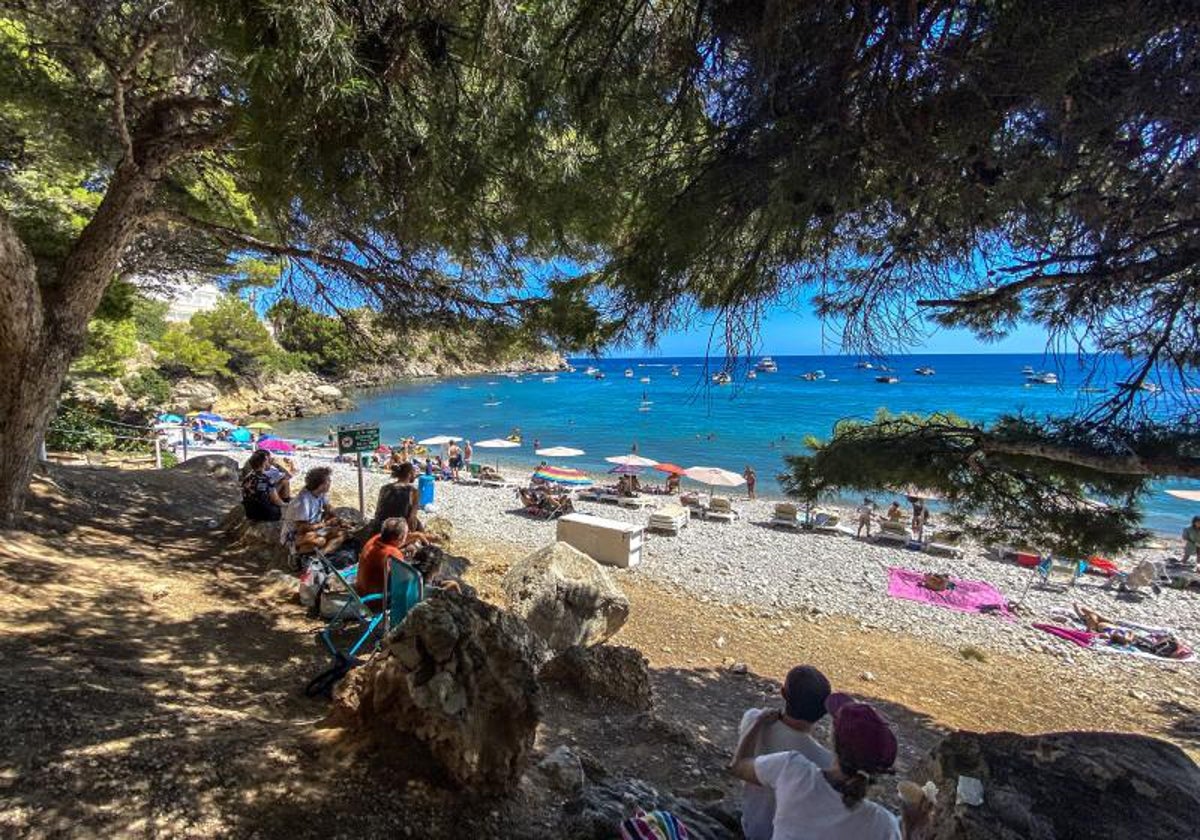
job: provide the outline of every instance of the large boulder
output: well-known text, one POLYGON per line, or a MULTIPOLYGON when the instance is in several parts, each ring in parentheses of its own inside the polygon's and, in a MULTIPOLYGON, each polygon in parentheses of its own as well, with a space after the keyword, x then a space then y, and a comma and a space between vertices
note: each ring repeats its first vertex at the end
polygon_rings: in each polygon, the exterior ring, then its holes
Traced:
POLYGON ((928 777, 938 784, 939 795, 928 837, 938 840, 1065 840, 1080 838, 1121 840, 1136 837, 1175 840, 1200 837, 1200 768, 1175 745, 1144 736, 1097 732, 1075 732, 1028 736, 1006 733, 955 732, 943 740, 914 779, 919 782, 928 777), (958 804, 956 793, 961 775, 982 781, 983 801, 981 805, 958 804))
POLYGON ((645 811, 660 810, 670 811, 684 824, 691 840, 740 840, 743 836, 737 817, 717 805, 701 806, 691 801, 660 792, 646 782, 636 779, 616 779, 586 786, 580 794, 563 806, 560 824, 562 835, 577 840, 609 840, 615 836, 622 821, 633 815, 639 808, 645 811))
POLYGON ((349 674, 338 687, 330 722, 365 734, 389 758, 402 762, 413 753, 405 738, 415 737, 452 780, 475 791, 499 794, 513 789, 529 763, 540 713, 540 695, 535 676, 537 642, 520 618, 476 599, 439 592, 417 606, 386 639, 381 654, 349 674))
POLYGON ((599 644, 612 636, 623 626, 629 615, 629 601, 600 564, 567 543, 556 542, 528 555, 511 567, 502 580, 503 590, 512 608, 528 622, 531 629, 552 651, 559 652, 574 646, 599 644))
POLYGON ((171 404, 189 410, 210 410, 219 398, 220 393, 216 386, 203 380, 183 379, 178 382, 172 387, 171 396, 171 404))
POLYGON ((581 696, 609 700, 642 711, 650 709, 653 702, 647 659, 633 647, 601 645, 593 647, 574 646, 563 651, 542 667, 538 678, 544 683, 560 685, 581 696))
POLYGON ((190 458, 177 464, 171 468, 174 473, 181 474, 206 477, 219 482, 236 484, 239 479, 239 466, 237 461, 231 457, 224 455, 209 454, 190 458))
POLYGON ((241 503, 230 509, 219 526, 226 534, 235 548, 243 550, 262 561, 265 567, 291 572, 290 561, 287 547, 281 543, 282 521, 266 522, 248 520, 241 503))

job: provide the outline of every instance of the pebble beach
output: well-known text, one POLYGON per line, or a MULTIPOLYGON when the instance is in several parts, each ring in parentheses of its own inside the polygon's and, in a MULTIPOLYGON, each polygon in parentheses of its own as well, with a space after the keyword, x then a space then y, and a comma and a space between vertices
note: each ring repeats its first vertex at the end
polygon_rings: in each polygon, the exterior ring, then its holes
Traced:
MULTIPOLYGON (((1200 591, 1165 589, 1158 595, 1128 596, 1104 587, 1105 578, 1086 575, 1067 591, 1048 590, 1033 582, 1031 570, 989 556, 982 547, 966 544, 961 557, 942 557, 854 538, 847 534, 789 530, 769 526, 775 500, 751 500, 733 495, 740 518, 731 523, 693 519, 676 537, 646 531, 640 564, 628 570, 613 570, 617 577, 642 576, 688 594, 715 610, 738 604, 771 613, 799 614, 801 621, 822 621, 827 615, 850 618, 865 628, 901 633, 957 649, 970 647, 1013 654, 1051 655, 1076 668, 1116 670, 1139 667, 1193 669, 1199 664, 1090 651, 1068 644, 1030 626, 1033 622, 1051 620, 1053 612, 1080 603, 1113 618, 1173 628, 1190 647, 1200 641, 1200 591), (1014 618, 964 613, 888 596, 888 568, 894 566, 987 582, 1024 609, 1014 618)), ((511 548, 515 557, 555 540, 556 523, 526 516, 512 488, 491 488, 438 481, 433 509, 425 515, 448 518, 456 536, 471 542, 511 548)), ((357 478, 354 466, 299 453, 293 459, 300 472, 318 464, 334 468, 333 502, 338 505, 357 506, 357 478)), ((634 510, 603 503, 575 501, 576 511, 643 526, 653 509, 634 510)), ((365 504, 370 517, 379 487, 389 480, 381 470, 364 472, 365 504)), ((1118 559, 1123 567, 1145 558, 1160 559, 1179 549, 1173 544, 1165 550, 1146 549, 1118 559)), ((656 506, 675 502, 675 497, 653 497, 656 506)), ((851 512, 842 510, 842 523, 852 521, 851 512)))

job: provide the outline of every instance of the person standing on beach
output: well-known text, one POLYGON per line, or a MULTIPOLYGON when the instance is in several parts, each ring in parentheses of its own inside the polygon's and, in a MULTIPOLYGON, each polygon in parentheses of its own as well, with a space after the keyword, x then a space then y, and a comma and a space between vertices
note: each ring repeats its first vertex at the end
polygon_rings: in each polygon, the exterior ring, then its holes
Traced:
POLYGON ((928 522, 929 518, 928 510, 923 501, 918 497, 910 497, 910 501, 912 506, 912 535, 914 540, 918 542, 923 542, 924 529, 928 522))
MULTIPOLYGON (((796 666, 788 672, 781 690, 783 711, 754 708, 745 711, 739 726, 739 737, 744 737, 759 718, 774 713, 778 718, 761 726, 757 741, 750 753, 754 757, 796 750, 824 771, 832 764, 833 755, 812 737, 812 727, 826 715, 825 702, 831 693, 831 685, 823 673, 811 666, 796 666)), ((744 785, 742 825, 746 840, 772 840, 776 797, 770 787, 748 782, 744 785)))
POLYGON ((868 498, 864 498, 862 504, 856 510, 858 521, 858 525, 856 538, 861 538, 865 529, 866 537, 871 537, 871 523, 874 513, 874 502, 868 498))
POLYGON ((473 454, 473 450, 471 442, 465 439, 464 442, 463 453, 464 463, 468 470, 472 462, 473 454))
POLYGON ((452 479, 457 480, 459 476, 459 472, 462 468, 463 464, 463 458, 461 449, 456 441, 451 440, 449 445, 448 454, 448 461, 452 479))
POLYGON ((743 477, 747 485, 748 497, 751 501, 756 499, 756 472, 750 465, 746 465, 743 473, 743 477))

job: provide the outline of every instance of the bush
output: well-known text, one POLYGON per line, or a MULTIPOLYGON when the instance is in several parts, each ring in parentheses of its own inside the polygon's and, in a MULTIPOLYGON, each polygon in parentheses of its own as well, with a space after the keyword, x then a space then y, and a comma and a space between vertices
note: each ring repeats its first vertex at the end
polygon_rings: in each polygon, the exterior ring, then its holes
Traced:
POLYGON ((318 313, 291 300, 282 300, 275 304, 267 313, 275 329, 276 337, 281 347, 295 355, 308 369, 326 376, 339 376, 348 372, 366 356, 355 345, 356 338, 351 335, 340 319, 318 313))
POLYGON ((145 401, 156 406, 164 405, 170 399, 171 389, 169 382, 156 370, 146 369, 126 378, 123 383, 126 391, 131 398, 145 401))
POLYGON ((157 362, 161 370, 169 376, 180 376, 189 375, 201 377, 230 376, 228 364, 231 355, 215 346, 211 341, 195 336, 188 327, 173 324, 165 332, 161 340, 154 345, 157 355, 157 362))
POLYGON ((134 356, 137 351, 136 326, 132 319, 114 321, 101 319, 95 319, 89 323, 84 352, 75 362, 73 366, 76 371, 99 376, 118 376, 124 372, 126 362, 134 356))
POLYGON ((235 374, 255 374, 269 368, 277 362, 278 349, 267 329, 249 304, 236 297, 224 296, 212 310, 194 313, 189 323, 190 332, 197 339, 208 342, 226 355, 228 370, 235 374))

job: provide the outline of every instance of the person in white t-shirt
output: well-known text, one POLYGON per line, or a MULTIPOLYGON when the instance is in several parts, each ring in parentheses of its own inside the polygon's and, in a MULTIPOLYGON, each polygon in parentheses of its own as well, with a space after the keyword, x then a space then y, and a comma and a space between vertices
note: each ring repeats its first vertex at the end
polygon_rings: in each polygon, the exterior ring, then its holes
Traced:
MULTIPOLYGON (((811 736, 812 726, 826 715, 825 702, 831 693, 831 686, 826 676, 814 667, 805 665, 792 668, 787 675, 781 690, 784 707, 777 720, 763 724, 750 754, 754 757, 789 751, 799 752, 820 768, 825 769, 832 765, 833 755, 811 736)), ((742 825, 746 840, 772 840, 775 805, 775 796, 772 788, 756 783, 746 782, 743 795, 742 825)), ((777 711, 766 709, 749 709, 743 716, 739 728, 739 736, 743 736, 760 717, 777 711)))
POLYGON ((329 510, 327 496, 331 486, 332 469, 325 467, 309 469, 305 477, 305 489, 295 496, 284 511, 281 532, 281 544, 293 547, 297 556, 319 551, 331 553, 341 546, 349 533, 349 526, 329 510))
POLYGON ((874 775, 890 772, 897 756, 898 743, 887 721, 870 705, 861 703, 844 694, 831 694, 825 704, 833 720, 834 760, 829 768, 823 770, 797 750, 753 757, 752 749, 763 727, 780 719, 779 711, 760 715, 741 739, 730 766, 737 778, 773 789, 776 800, 772 840, 903 840, 928 817, 927 806, 905 811, 903 828, 900 820, 887 809, 865 798, 874 775))

